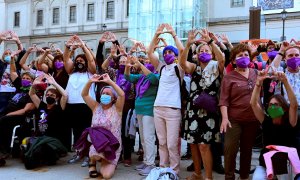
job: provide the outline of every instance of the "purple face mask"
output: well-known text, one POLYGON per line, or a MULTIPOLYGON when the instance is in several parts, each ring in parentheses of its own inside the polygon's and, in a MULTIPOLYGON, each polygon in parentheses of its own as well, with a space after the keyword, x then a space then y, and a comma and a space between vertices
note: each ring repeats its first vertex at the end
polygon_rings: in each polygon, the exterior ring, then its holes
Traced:
POLYGON ((175 56, 171 54, 168 54, 164 55, 164 61, 165 61, 167 65, 169 65, 173 63, 175 59, 175 56))
POLYGON ((32 85, 31 81, 24 79, 22 79, 21 83, 22 87, 27 87, 32 85))
POLYGON ((300 65, 300 58, 296 57, 292 57, 294 58, 287 59, 286 64, 287 62, 287 66, 293 70, 297 70, 297 69, 300 65))
POLYGON ((248 57, 243 57, 236 59, 236 66, 239 68, 247 68, 250 63, 250 58, 248 57))
POLYGON ((208 53, 204 52, 200 54, 198 54, 198 60, 203 63, 207 63, 212 59, 212 55, 208 53))
POLYGON ((119 65, 119 72, 122 74, 124 74, 125 69, 125 65, 119 65))
POLYGON ((278 51, 273 51, 275 50, 268 52, 267 54, 269 58, 269 59, 273 60, 276 56, 278 53, 278 51))
POLYGON ((149 63, 146 63, 145 66, 149 71, 154 72, 154 70, 155 70, 153 65, 149 63))
POLYGON ((63 62, 59 61, 56 61, 54 64, 56 69, 59 70, 61 70, 64 66, 63 62))

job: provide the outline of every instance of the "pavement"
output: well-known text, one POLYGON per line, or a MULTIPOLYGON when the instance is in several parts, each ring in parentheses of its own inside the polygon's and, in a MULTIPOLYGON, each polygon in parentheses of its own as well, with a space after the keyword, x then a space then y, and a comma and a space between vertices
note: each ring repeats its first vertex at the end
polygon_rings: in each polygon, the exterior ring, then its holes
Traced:
MULTIPOLYGON (((18 159, 13 159, 11 158, 7 160, 6 166, 0 168, 0 180, 56 180, 60 179, 67 180, 75 180, 90 179, 88 173, 88 167, 81 167, 81 162, 73 164, 68 164, 67 161, 72 157, 74 153, 69 153, 67 156, 58 160, 56 165, 52 166, 45 166, 37 168, 33 170, 26 170, 23 163, 18 159)), ((115 180, 142 180, 146 177, 138 175, 138 171, 134 170, 134 167, 140 163, 137 161, 138 157, 134 152, 132 158, 133 162, 131 167, 125 167, 122 163, 118 164, 117 168, 114 175, 112 179, 115 180)), ((180 179, 184 179, 193 173, 186 171, 186 167, 191 164, 192 160, 182 160, 180 166, 180 179)), ((252 170, 258 163, 258 152, 253 152, 252 163, 252 170)), ((224 179, 224 175, 221 175, 214 172, 213 176, 215 180, 219 180, 224 179)), ((183 140, 182 145, 182 154, 184 154, 186 150, 186 144, 183 140)), ((239 167, 239 161, 237 161, 237 167, 239 167)), ((235 176, 238 177, 238 175, 235 176)))

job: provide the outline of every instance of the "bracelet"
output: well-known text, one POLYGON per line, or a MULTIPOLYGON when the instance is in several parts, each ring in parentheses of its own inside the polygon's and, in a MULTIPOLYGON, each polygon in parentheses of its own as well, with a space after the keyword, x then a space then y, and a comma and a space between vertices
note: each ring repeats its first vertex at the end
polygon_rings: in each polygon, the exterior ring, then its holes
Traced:
POLYGON ((259 87, 263 86, 260 84, 258 84, 256 83, 255 85, 259 87))
POLYGON ((174 38, 178 35, 174 34, 176 35, 172 36, 174 38))
POLYGON ((212 43, 214 40, 212 39, 211 38, 209 42, 207 42, 208 45, 212 43))
POLYGON ((277 53, 277 54, 283 57, 284 57, 284 54, 280 52, 277 53))

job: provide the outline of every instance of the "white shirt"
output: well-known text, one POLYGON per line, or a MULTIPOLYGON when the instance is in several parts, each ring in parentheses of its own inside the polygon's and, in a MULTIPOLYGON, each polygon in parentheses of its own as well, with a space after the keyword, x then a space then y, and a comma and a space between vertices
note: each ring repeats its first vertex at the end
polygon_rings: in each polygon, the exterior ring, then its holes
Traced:
MULTIPOLYGON (((154 104, 154 106, 158 106, 176 108, 181 109, 181 101, 180 86, 178 78, 174 67, 177 66, 179 70, 181 81, 184 74, 184 73, 183 69, 179 66, 174 63, 173 64, 167 65, 163 68, 160 77, 157 95, 154 104)), ((160 62, 159 66, 157 68, 158 73, 160 70, 163 65, 164 64, 160 62)))
POLYGON ((0 92, 14 92, 17 90, 15 89, 17 88, 13 87, 12 82, 10 78, 10 64, 7 64, 7 66, 4 72, 2 77, 0 77, 0 92))
MULTIPOLYGON (((76 73, 72 73, 69 77, 68 83, 66 89, 66 90, 68 94, 68 103, 71 104, 85 103, 81 95, 83 89, 86 84, 91 76, 93 75, 85 71, 84 73, 74 72, 76 73)), ((89 94, 94 100, 96 99, 95 96, 95 90, 94 92, 95 87, 94 82, 90 88, 89 93, 89 94)))
MULTIPOLYGON (((298 104, 299 107, 300 105, 300 71, 296 73, 292 73, 287 70, 289 69, 286 69, 285 72, 285 74, 290 85, 293 90, 297 100, 298 104)), ((284 97, 288 103, 290 103, 289 101, 287 92, 284 86, 283 85, 284 96, 284 97)), ((275 93, 276 94, 280 94, 281 92, 280 86, 277 86, 275 93)), ((280 66, 275 70, 283 72, 283 68, 280 66)), ((282 85, 284 84, 280 84, 282 85)))

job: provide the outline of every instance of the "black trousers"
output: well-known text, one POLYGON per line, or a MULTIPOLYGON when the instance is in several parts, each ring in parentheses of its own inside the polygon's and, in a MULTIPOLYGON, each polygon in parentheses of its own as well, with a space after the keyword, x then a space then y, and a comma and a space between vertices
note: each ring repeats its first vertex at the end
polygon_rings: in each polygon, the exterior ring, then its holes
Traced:
MULTIPOLYGON (((72 128, 74 137, 74 144, 78 140, 82 133, 84 129, 85 129, 91 126, 92 116, 92 112, 90 108, 85 104, 81 103, 82 104, 67 104, 65 112, 66 119, 69 125, 69 128, 72 128)), ((71 141, 71 136, 70 139, 71 141)))
POLYGON ((130 109, 134 108, 134 100, 126 100, 125 104, 124 105, 122 116, 122 136, 123 152, 123 156, 124 160, 128 160, 131 159, 131 155, 135 142, 135 140, 130 138, 130 136, 127 136, 126 138, 125 134, 126 120, 128 113, 130 109))

